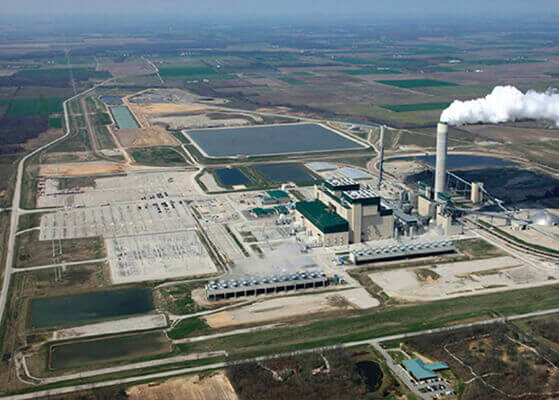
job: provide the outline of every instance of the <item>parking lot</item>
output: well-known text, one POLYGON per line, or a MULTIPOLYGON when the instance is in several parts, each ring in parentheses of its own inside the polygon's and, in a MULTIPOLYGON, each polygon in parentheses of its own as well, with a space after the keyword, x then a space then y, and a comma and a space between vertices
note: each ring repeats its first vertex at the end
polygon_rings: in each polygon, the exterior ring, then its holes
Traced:
POLYGON ((160 280, 178 277, 185 277, 203 275, 218 272, 195 230, 175 233, 169 233, 105 239, 105 244, 109 261, 111 280, 114 284, 151 280, 160 280))
POLYGON ((457 395, 454 390, 453 390, 448 381, 444 379, 439 377, 439 378, 430 379, 423 381, 419 382, 411 379, 413 384, 420 390, 432 395, 433 398, 444 398, 457 395))
POLYGON ((108 205, 88 208, 76 208, 66 211, 59 211, 43 215, 41 219, 39 240, 64 239, 79 238, 99 236, 123 236, 150 233, 156 233, 192 229, 195 224, 185 201, 181 199, 173 200, 163 194, 155 199, 149 199, 133 204, 108 205))
POLYGON ((114 203, 138 201, 144 199, 153 200, 158 193, 167 193, 170 198, 181 197, 193 198, 200 194, 199 189, 193 183, 194 172, 184 172, 148 173, 131 173, 127 175, 95 178, 95 186, 79 187, 79 193, 66 189, 59 189, 58 180, 50 178, 45 180, 44 194, 37 198, 37 207, 84 207, 97 206, 108 203, 114 203))

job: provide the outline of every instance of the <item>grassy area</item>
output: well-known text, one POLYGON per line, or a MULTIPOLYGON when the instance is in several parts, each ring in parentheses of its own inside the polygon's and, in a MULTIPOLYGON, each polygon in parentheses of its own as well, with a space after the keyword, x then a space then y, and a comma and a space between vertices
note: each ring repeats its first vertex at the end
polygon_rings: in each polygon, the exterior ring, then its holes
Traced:
POLYGON ((453 86, 461 86, 455 83, 437 80, 429 79, 405 79, 401 80, 378 80, 377 82, 387 85, 402 88, 415 88, 430 87, 453 86))
POLYGON ((488 59, 468 60, 466 65, 477 65, 492 66, 514 64, 523 64, 544 63, 548 60, 538 59, 530 59, 515 57, 516 58, 494 59, 488 59))
POLYGON ((207 282, 194 282, 192 283, 188 283, 176 285, 169 287, 164 287, 156 290, 154 294, 158 307, 165 309, 172 314, 181 315, 190 314, 206 310, 205 308, 200 306, 193 300, 191 295, 193 290, 203 287, 207 282))
POLYGON ((207 67, 196 67, 178 66, 176 67, 163 67, 159 69, 159 73, 163 79, 173 78, 180 77, 187 77, 192 78, 201 76, 216 75, 217 73, 213 68, 207 67))
POLYGON ((7 115, 26 116, 39 116, 62 112, 62 102, 66 99, 54 97, 49 98, 41 97, 39 98, 16 98, 9 100, 0 100, 0 104, 8 104, 7 115))
POLYGON ((137 149, 132 152, 132 157, 139 163, 160 166, 170 166, 185 165, 186 163, 181 153, 181 150, 170 147, 162 147, 154 147, 137 149))
POLYGON ((169 338, 173 339, 177 339, 184 338, 189 336, 193 333, 204 329, 208 327, 207 323, 203 319, 199 318, 189 318, 181 321, 173 328, 168 332, 169 338))
POLYGON ((63 125, 62 117, 53 117, 48 119, 48 127, 52 129, 62 129, 63 125))
POLYGON ((344 70, 340 72, 342 72, 351 75, 372 75, 393 74, 399 74, 403 73, 401 71, 387 68, 361 68, 363 69, 344 70))
POLYGON ((107 126, 101 125, 95 125, 95 132, 98 144, 100 149, 115 149, 116 147, 113 138, 108 129, 107 126))
MULTIPOLYGON (((65 68, 59 68, 57 69, 45 69, 23 70, 19 71, 11 77, 16 81, 28 84, 40 84, 46 81, 57 86, 64 85, 70 86, 70 78, 69 69, 65 68)), ((80 81, 84 81, 90 79, 106 79, 112 76, 106 71, 97 71, 93 68, 72 68, 72 73, 75 80, 80 81)))
POLYGON ((67 239, 60 241, 56 240, 53 242, 49 240, 45 241, 39 240, 39 230, 33 230, 17 236, 15 246, 15 267, 28 267, 47 264, 101 258, 105 256, 105 248, 102 239, 98 237, 78 239, 67 239), (53 259, 53 243, 55 250, 55 255, 53 259), (62 254, 60 254, 60 243, 62 246, 62 254))
POLYGON ((438 110, 442 110, 447 108, 450 104, 450 102, 436 102, 432 103, 421 103, 411 104, 389 105, 384 105, 381 107, 394 112, 404 112, 421 111, 438 110))
POLYGON ((471 238, 473 239, 459 240, 453 242, 453 243, 458 251, 467 255, 473 259, 480 259, 498 257, 506 254, 500 249, 487 242, 486 240, 478 238, 471 238))
POLYGON ((344 316, 285 328, 244 334, 196 343, 189 344, 190 351, 202 351, 224 349, 235 355, 242 357, 248 354, 268 354, 273 352, 309 348, 332 344, 366 339, 406 332, 416 331, 454 324, 478 318, 487 318, 499 315, 509 315, 537 310, 559 307, 559 285, 529 289, 437 301, 429 303, 397 306, 365 313, 357 312, 346 312, 344 316))
POLYGON ((183 135, 181 131, 171 131, 172 135, 176 138, 182 143, 185 144, 191 144, 190 140, 186 137, 183 135))

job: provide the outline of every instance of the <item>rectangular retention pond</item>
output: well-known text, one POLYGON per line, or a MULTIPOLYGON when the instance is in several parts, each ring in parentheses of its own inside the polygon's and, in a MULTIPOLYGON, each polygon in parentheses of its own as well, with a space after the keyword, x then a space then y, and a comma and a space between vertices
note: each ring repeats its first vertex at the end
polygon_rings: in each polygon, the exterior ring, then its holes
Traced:
POLYGON ((35 329, 56 326, 82 323, 97 320, 147 313, 155 309, 151 289, 143 288, 128 289, 99 292, 77 295, 34 299, 31 303, 31 327, 35 329))
POLYGON ((245 185, 249 185, 253 182, 239 169, 237 168, 223 168, 221 169, 216 169, 215 172, 216 177, 220 185, 225 186, 245 185))
POLYGON ((284 183, 288 182, 301 183, 305 183, 312 182, 317 180, 307 169, 300 164, 296 163, 277 163, 273 164, 264 164, 253 166, 256 170, 273 183, 284 183))
POLYGON ((111 361, 132 358, 140 358, 148 355, 164 353, 170 351, 170 343, 163 332, 153 332, 149 333, 110 337, 104 339, 90 340, 50 346, 50 367, 53 369, 60 369, 69 368, 91 364, 111 361))
POLYGON ((127 106, 117 106, 109 108, 117 124, 120 129, 135 129, 139 128, 139 126, 129 110, 127 106))
POLYGON ((241 155, 248 156, 256 156, 311 152, 319 152, 358 149, 362 149, 366 146, 350 138, 318 124, 310 124, 291 124, 230 128, 191 130, 186 133, 206 157, 232 157, 241 155))

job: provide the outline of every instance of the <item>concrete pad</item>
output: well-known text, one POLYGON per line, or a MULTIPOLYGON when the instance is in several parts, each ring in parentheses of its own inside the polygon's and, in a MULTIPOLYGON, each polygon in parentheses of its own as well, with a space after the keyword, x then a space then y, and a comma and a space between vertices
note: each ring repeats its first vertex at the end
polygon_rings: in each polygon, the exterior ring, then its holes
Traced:
POLYGON ((357 309, 374 307, 380 305, 378 301, 370 296, 364 289, 358 288, 350 290, 341 290, 333 292, 310 294, 306 294, 297 296, 281 297, 262 301, 251 305, 238 308, 209 315, 204 318, 210 327, 215 328, 251 323, 257 323, 285 318, 293 317, 315 313, 333 311, 350 308, 357 309))
POLYGON ((54 332, 53 336, 53 340, 58 340, 82 337, 104 335, 123 332, 132 331, 148 330, 152 329, 163 328, 167 326, 167 321, 164 314, 158 314, 154 315, 147 315, 122 319, 111 321, 85 325, 59 330, 54 332))
POLYGON ((559 268, 536 268, 530 265, 525 265, 519 260, 509 256, 488 259, 442 264, 433 269, 428 266, 375 272, 368 276, 391 297, 417 301, 426 301, 472 295, 503 290, 508 290, 550 284, 555 281, 549 278, 559 279, 559 268), (437 274, 439 278, 420 281, 416 273, 422 269, 428 269, 437 274))

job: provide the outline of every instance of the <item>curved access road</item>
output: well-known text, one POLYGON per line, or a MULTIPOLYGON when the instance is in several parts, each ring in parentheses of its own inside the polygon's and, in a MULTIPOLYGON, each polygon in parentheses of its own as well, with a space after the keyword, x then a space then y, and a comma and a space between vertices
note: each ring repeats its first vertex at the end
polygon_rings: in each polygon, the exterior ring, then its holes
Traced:
POLYGON ((3 280, 0 295, 0 326, 4 317, 10 281, 13 270, 13 260, 15 249, 15 242, 19 217, 22 212, 20 209, 21 193, 24 168, 27 160, 52 145, 67 138, 70 133, 70 129, 68 107, 69 102, 97 88, 114 79, 115 78, 111 78, 100 83, 90 88, 67 99, 63 103, 63 107, 66 129, 64 135, 36 149, 22 158, 18 163, 15 187, 12 201, 9 237, 8 239, 6 260, 3 275, 3 280))

